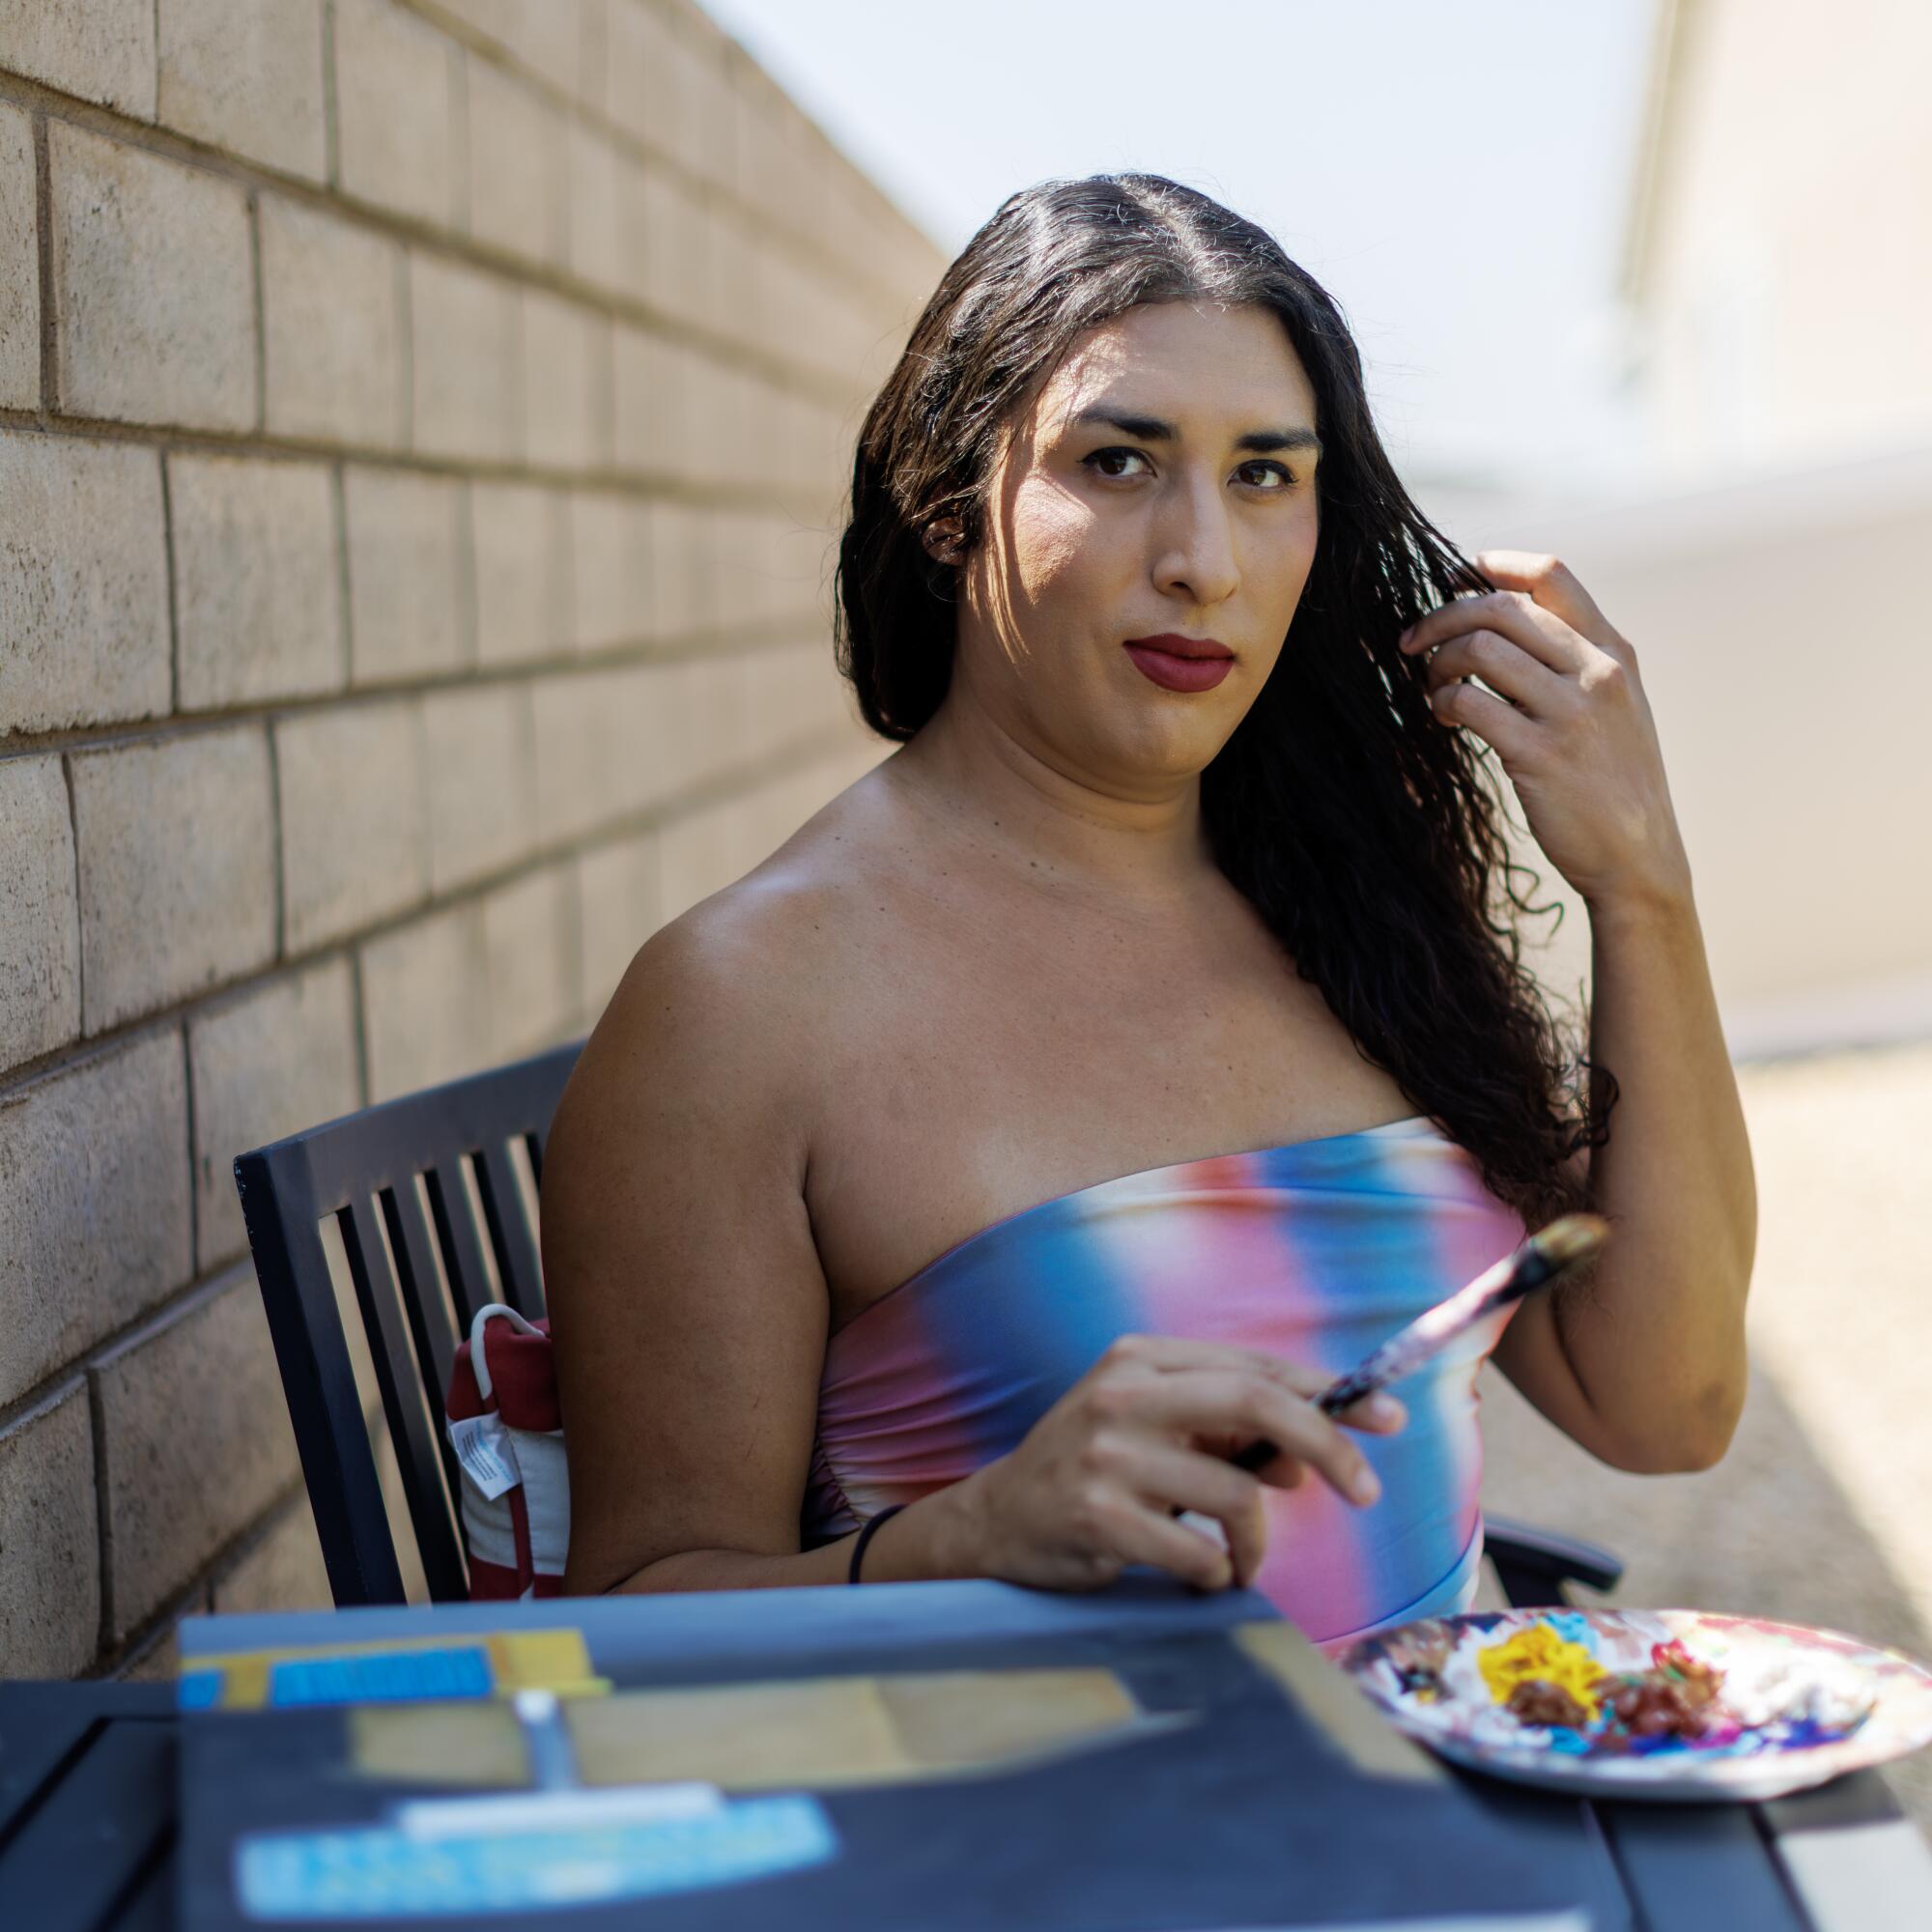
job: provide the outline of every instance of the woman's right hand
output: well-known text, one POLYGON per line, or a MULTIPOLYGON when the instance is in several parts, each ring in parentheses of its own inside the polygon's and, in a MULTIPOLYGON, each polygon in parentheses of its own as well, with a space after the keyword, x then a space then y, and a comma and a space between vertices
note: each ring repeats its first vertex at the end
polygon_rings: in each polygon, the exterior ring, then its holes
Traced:
MULTIPOLYGON (((1247 1350, 1163 1337, 1129 1335, 1118 1339, 1008 1455, 987 1464, 946 1492, 967 1526, 971 1573, 1041 1588, 1081 1590, 1104 1587, 1131 1564, 1152 1564, 1205 1590, 1249 1583, 1261 1565, 1266 1541, 1261 1487, 1294 1488, 1311 1470, 1357 1507, 1375 1502, 1380 1486, 1358 1446, 1313 1401, 1330 1378, 1326 1373, 1247 1350), (1260 1438, 1280 1451, 1272 1462, 1252 1474, 1227 1460, 1260 1438), (1228 1548, 1177 1518, 1182 1509, 1220 1521, 1228 1548)), ((1380 1393, 1353 1406, 1339 1418, 1350 1428, 1387 1435, 1406 1426, 1406 1413, 1396 1398, 1380 1393)))

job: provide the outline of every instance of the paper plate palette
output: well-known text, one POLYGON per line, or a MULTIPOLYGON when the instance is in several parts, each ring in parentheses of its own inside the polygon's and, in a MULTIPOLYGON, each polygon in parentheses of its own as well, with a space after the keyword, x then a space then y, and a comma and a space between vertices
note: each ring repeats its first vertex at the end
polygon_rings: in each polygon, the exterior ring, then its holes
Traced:
POLYGON ((1748 1618, 1678 1610, 1547 1609, 1485 1612, 1420 1620, 1359 1640, 1338 1661, 1402 1731, 1458 1764, 1510 1779, 1597 1796, 1682 1801, 1762 1801, 1893 1759, 1932 1742, 1932 1674, 1909 1658, 1833 1632, 1748 1618))

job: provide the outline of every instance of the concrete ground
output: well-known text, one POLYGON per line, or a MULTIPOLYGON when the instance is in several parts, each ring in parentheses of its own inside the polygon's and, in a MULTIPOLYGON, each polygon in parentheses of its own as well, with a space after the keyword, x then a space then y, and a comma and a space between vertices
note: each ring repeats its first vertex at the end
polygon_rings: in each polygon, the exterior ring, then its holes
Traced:
MULTIPOLYGON (((1712 1471, 1681 1477, 1633 1477, 1602 1466, 1546 1423, 1492 1371, 1484 1376, 1489 1508, 1583 1535, 1616 1548, 1629 1566, 1614 1602, 1747 1612, 1836 1628, 1932 1661, 1932 1269, 1920 1213, 1932 1186, 1932 1043, 1755 1065, 1739 1070, 1758 1179, 1761 1229, 1748 1315, 1754 1371, 1745 1415, 1727 1459, 1712 1471)), ((1903 1802, 1932 1839, 1932 1747, 1887 1772, 1903 1802)))

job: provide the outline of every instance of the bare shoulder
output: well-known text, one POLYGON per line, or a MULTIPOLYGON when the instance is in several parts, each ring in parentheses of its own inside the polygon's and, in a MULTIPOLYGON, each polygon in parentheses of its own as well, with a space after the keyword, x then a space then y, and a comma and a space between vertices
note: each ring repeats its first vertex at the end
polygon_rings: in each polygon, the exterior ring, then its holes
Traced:
POLYGON ((867 876, 863 807, 848 793, 836 800, 758 867, 671 920, 639 949, 583 1051, 585 1085, 612 1082, 636 1096, 639 1075, 668 1101, 701 1092, 772 1122, 775 1112, 797 1124, 815 1060, 813 1047, 849 993, 852 905, 867 876))
POLYGON ((809 1025, 821 976, 814 963, 813 941, 821 938, 827 907, 817 902, 822 895, 793 882, 746 879, 727 887, 663 926, 636 952, 591 1040, 601 1053, 629 1055, 648 1045, 660 1063, 700 1055, 717 1070, 745 1074, 760 1064, 776 1075, 809 1025))
POLYGON ((687 1211, 701 1194, 735 1195, 747 1187, 773 1198, 794 1193, 806 1170, 809 1135, 804 1094, 813 974, 799 971, 801 910, 795 896, 739 882, 669 922, 639 948, 582 1050, 556 1108, 544 1161, 546 1271, 552 1233, 582 1227, 608 1239, 625 1215, 661 1226, 672 1202, 687 1211))

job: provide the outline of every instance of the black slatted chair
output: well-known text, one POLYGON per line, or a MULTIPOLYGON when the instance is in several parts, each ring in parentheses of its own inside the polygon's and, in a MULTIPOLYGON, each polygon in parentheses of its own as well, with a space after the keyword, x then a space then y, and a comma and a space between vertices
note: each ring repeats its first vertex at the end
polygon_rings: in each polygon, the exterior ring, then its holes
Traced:
POLYGON ((479 1308, 500 1300, 531 1320, 545 1313, 537 1237, 513 1147, 522 1145, 532 1187, 540 1181, 544 1143, 559 1096, 582 1044, 577 1040, 531 1058, 367 1109, 240 1156, 235 1177, 331 1589, 337 1605, 404 1603, 404 1577, 380 1477, 373 1407, 355 1371, 364 1355, 395 1456, 396 1475, 431 1600, 458 1601, 468 1597, 468 1571, 453 1502, 457 1474, 440 1417, 455 1350, 479 1308), (362 1332, 353 1336, 331 1268, 322 1224, 335 1220, 362 1332))
MULTIPOLYGON (((501 1300, 532 1320, 545 1312, 537 1238, 514 1148, 525 1151, 530 1187, 540 1184, 545 1139, 559 1096, 582 1044, 580 1040, 331 1122, 240 1156, 234 1170, 314 1517, 337 1606, 406 1602, 404 1573, 378 1463, 379 1422, 385 1422, 406 1517, 432 1601, 460 1601, 468 1595, 466 1559, 453 1501, 457 1474, 440 1418, 455 1350, 480 1307, 501 1300), (338 1291, 323 1228, 334 1219, 360 1331, 338 1291), (361 1358, 380 1406, 356 1373, 361 1358)), ((1504 1596, 1517 1606, 1565 1603, 1571 1582, 1607 1592, 1622 1577, 1621 1561, 1599 1547, 1491 1516, 1487 1543, 1504 1596)))

